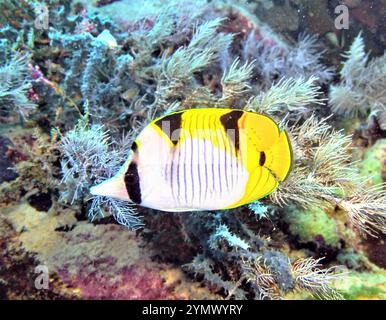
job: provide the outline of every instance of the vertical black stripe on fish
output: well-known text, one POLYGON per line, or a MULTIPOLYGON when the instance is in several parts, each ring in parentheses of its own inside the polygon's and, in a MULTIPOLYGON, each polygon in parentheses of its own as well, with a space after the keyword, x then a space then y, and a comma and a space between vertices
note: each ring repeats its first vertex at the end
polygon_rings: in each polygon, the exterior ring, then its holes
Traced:
POLYGON ((229 191, 228 174, 228 162, 227 160, 228 156, 228 152, 227 147, 228 145, 225 140, 226 140, 223 134, 220 134, 222 142, 222 144, 224 148, 224 153, 223 151, 224 157, 224 165, 225 181, 227 190, 229 191))
POLYGON ((207 150, 207 139, 204 139, 204 160, 203 164, 205 169, 205 194, 204 192, 205 199, 207 198, 208 194, 209 183, 208 180, 208 166, 207 150))
POLYGON ((182 113, 184 112, 177 112, 179 113, 174 113, 166 116, 160 119, 153 123, 156 125, 167 135, 171 142, 175 145, 178 143, 180 137, 182 124, 182 113))
POLYGON ((233 143, 235 148, 236 154, 237 156, 237 151, 239 150, 239 146, 240 142, 239 139, 239 133, 238 120, 240 119, 244 112, 240 110, 234 110, 230 112, 225 114, 220 117, 220 121, 223 126, 228 137, 233 143))
MULTIPOLYGON (((208 179, 208 170, 207 151, 207 142, 206 131, 203 132, 204 146, 204 160, 203 164, 205 169, 205 195, 204 193, 205 199, 207 199, 208 193, 208 188, 209 184, 208 179)), ((206 119, 206 114, 204 117, 204 124, 207 124, 205 123, 206 119)), ((203 128, 207 127, 205 126, 203 126, 203 128)))
POLYGON ((235 160, 233 153, 233 147, 228 138, 227 136, 226 138, 227 144, 229 148, 230 160, 230 181, 232 191, 234 187, 234 158, 235 160))
POLYGON ((177 187, 177 198, 179 203, 180 201, 180 196, 181 188, 180 179, 181 181, 180 173, 180 169, 181 151, 181 145, 179 145, 178 148, 178 152, 176 168, 177 187))
POLYGON ((193 114, 192 117, 190 119, 189 131, 190 147, 190 153, 191 151, 190 160, 190 171, 192 187, 191 203, 194 203, 195 191, 194 175, 193 170, 194 161, 193 157, 194 157, 193 138, 193 132, 194 128, 193 124, 194 124, 192 120, 193 120, 193 114))
POLYGON ((170 176, 169 178, 172 195, 174 200, 176 200, 176 190, 175 190, 173 182, 174 182, 175 175, 173 171, 173 170, 175 166, 175 154, 176 150, 174 147, 171 151, 170 162, 170 176))
MULTIPOLYGON (((203 188, 201 184, 201 169, 200 162, 201 146, 202 132, 200 131, 198 131, 200 135, 198 136, 197 143, 197 151, 196 149, 197 156, 197 160, 196 167, 198 175, 198 184, 199 196, 199 200, 198 202, 200 206, 202 202, 202 194, 203 188)), ((203 126, 200 126, 198 123, 199 120, 203 118, 198 116, 197 119, 197 128, 201 128, 198 130, 202 130, 203 126)))
MULTIPOLYGON (((238 186, 239 182, 239 160, 236 156, 234 159, 236 163, 236 170, 235 181, 235 185, 238 186)), ((236 154, 236 149, 235 152, 236 154)))
POLYGON ((218 161, 217 162, 218 169, 218 173, 219 189, 221 197, 222 195, 222 182, 221 165, 221 160, 220 162, 221 156, 221 150, 223 146, 221 144, 220 146, 220 141, 219 136, 221 133, 216 128, 216 137, 218 145, 217 148, 218 161))
POLYGON ((135 203, 140 204, 141 202, 141 197, 140 184, 138 171, 136 163, 132 162, 131 162, 125 174, 124 179, 125 185, 129 196, 131 200, 135 203))
MULTIPOLYGON (((211 138, 210 142, 211 142, 210 146, 211 160, 212 181, 212 196, 214 195, 215 187, 215 182, 214 163, 214 152, 213 135, 213 128, 210 128, 210 132, 211 138)), ((209 118, 209 125, 214 124, 214 122, 215 118, 213 116, 209 118)), ((215 131, 217 129, 215 128, 214 128, 215 131)))
POLYGON ((184 175, 183 173, 184 188, 185 204, 187 204, 187 170, 186 166, 187 158, 187 145, 186 141, 187 141, 186 133, 185 131, 183 132, 184 136, 184 141, 183 146, 184 154, 183 167, 184 175))
POLYGON ((169 172, 168 170, 170 169, 169 166, 170 161, 166 161, 162 164, 163 172, 163 177, 165 181, 169 182, 170 180, 169 172))

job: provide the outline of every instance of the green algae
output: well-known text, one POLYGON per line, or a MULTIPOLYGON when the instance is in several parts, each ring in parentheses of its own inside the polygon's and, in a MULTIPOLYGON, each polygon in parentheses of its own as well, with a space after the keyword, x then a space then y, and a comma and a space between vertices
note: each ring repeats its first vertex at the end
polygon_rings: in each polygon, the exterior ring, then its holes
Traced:
POLYGON ((365 152, 363 161, 361 164, 360 172, 362 176, 371 177, 371 182, 374 184, 379 184, 383 182, 383 177, 386 171, 386 166, 384 160, 386 157, 386 139, 380 139, 369 149, 365 152))
POLYGON ((349 300, 370 299, 386 299, 386 290, 385 286, 386 282, 386 272, 382 271, 375 273, 367 273, 369 272, 361 273, 357 272, 349 274, 341 283, 337 284, 338 289, 340 289, 345 299, 349 300))
POLYGON ((335 220, 329 217, 323 210, 318 208, 304 209, 300 209, 292 206, 287 212, 284 218, 287 223, 289 223, 289 230, 291 234, 299 237, 300 241, 305 242, 314 241, 316 236, 322 236, 326 243, 327 244, 336 247, 339 242, 339 237, 337 233, 337 225, 335 220))

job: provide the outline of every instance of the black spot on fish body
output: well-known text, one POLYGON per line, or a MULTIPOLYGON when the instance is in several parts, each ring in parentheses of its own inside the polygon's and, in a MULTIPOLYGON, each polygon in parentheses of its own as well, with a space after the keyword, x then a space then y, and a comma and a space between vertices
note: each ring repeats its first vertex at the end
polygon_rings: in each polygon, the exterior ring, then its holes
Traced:
POLYGON ((180 134, 182 123, 182 112, 177 112, 179 113, 174 113, 166 116, 162 118, 155 122, 155 126, 156 124, 168 137, 172 142, 175 146, 177 144, 180 136, 180 134))
POLYGON ((264 165, 266 160, 266 156, 264 151, 261 151, 260 154, 259 165, 262 166, 264 165))
POLYGON ((240 110, 235 110, 223 115, 220 117, 220 121, 224 128, 227 134, 228 138, 229 139, 233 141, 234 146, 237 152, 239 149, 239 132, 238 121, 243 114, 244 112, 240 110), (231 134, 231 132, 234 132, 234 135, 231 134))
POLYGON ((127 191, 130 198, 134 203, 140 204, 141 202, 141 193, 140 189, 139 176, 137 167, 137 163, 131 162, 126 173, 125 172, 124 180, 127 191))

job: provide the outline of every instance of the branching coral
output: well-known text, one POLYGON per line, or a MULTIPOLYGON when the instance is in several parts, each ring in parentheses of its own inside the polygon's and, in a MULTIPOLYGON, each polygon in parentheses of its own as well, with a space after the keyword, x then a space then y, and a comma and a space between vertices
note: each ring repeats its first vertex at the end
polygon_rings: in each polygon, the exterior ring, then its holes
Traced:
POLYGON ((112 215, 118 223, 132 230, 135 230, 143 227, 144 225, 134 206, 126 201, 117 200, 108 197, 94 196, 92 200, 88 213, 89 218, 93 221, 96 217, 101 216, 105 216, 106 211, 108 215, 112 215))
POLYGON ((201 71, 211 63, 217 60, 221 52, 227 50, 231 43, 233 36, 229 34, 218 33, 217 30, 223 19, 215 19, 198 26, 189 43, 186 47, 180 47, 171 56, 163 55, 161 62, 161 71, 157 91, 155 92, 157 106, 165 108, 165 104, 173 98, 175 99, 183 95, 187 95, 192 89, 194 81, 193 75, 199 71, 201 71))
POLYGON ((260 86, 264 88, 270 87, 278 77, 282 77, 308 80, 311 76, 318 78, 319 83, 324 83, 331 79, 333 75, 333 69, 324 66, 321 62, 324 51, 320 49, 315 36, 308 36, 306 35, 300 36, 298 43, 293 47, 285 43, 276 43, 264 35, 256 35, 253 30, 245 40, 243 47, 243 59, 256 59, 256 71, 260 76, 260 86))
POLYGON ((122 51, 118 56, 115 48, 109 46, 109 42, 101 37, 95 37, 88 33, 84 33, 71 36, 52 31, 50 34, 50 38, 52 45, 62 48, 77 48, 76 54, 66 61, 66 66, 68 70, 65 75, 63 83, 63 92, 77 103, 80 96, 85 101, 89 101, 91 114, 96 118, 103 118, 105 123, 114 120, 130 113, 128 108, 133 97, 126 93, 130 90, 136 90, 136 86, 129 76, 128 65, 132 62, 133 58, 128 54, 122 51))
POLYGON ((298 118, 307 114, 311 110, 310 105, 323 104, 323 99, 320 98, 320 87, 314 83, 318 80, 312 76, 306 80, 301 79, 283 78, 275 84, 270 87, 266 92, 263 92, 256 96, 250 99, 244 109, 272 115, 279 115, 283 116, 288 113, 293 117, 298 118))
POLYGON ((223 75, 221 80, 222 88, 222 96, 218 103, 224 105, 229 104, 233 101, 240 97, 244 93, 251 89, 249 82, 252 75, 254 63, 253 61, 248 63, 248 62, 240 66, 240 61, 237 57, 236 59, 229 68, 223 75))
POLYGON ((245 270, 247 281, 251 282, 258 289, 259 295, 259 299, 262 300, 266 299, 273 300, 278 300, 282 299, 282 294, 280 290, 279 286, 275 277, 266 264, 262 261, 262 257, 258 257, 252 262, 245 262, 245 270))
POLYGON ((135 77, 143 81, 147 80, 153 76, 153 66, 158 60, 154 53, 161 50, 164 47, 168 47, 184 43, 191 35, 193 26, 198 23, 202 22, 202 18, 207 8, 206 1, 201 0, 192 2, 190 1, 178 1, 172 0, 160 8, 155 17, 151 16, 151 21, 149 21, 149 16, 140 14, 136 19, 134 26, 129 30, 130 32, 128 41, 131 45, 131 53, 134 57, 136 61, 136 68, 132 70, 135 74, 135 77))
POLYGON ((350 145, 350 139, 339 132, 334 131, 327 123, 325 119, 320 121, 314 116, 312 116, 301 125, 292 127, 290 131, 293 143, 294 160, 293 170, 290 176, 278 189, 271 197, 273 201, 282 205, 292 201, 302 205, 321 205, 326 196, 336 195, 337 196, 343 192, 342 187, 344 185, 351 187, 356 180, 355 170, 349 164, 350 156, 348 152, 350 145))
POLYGON ((33 29, 34 13, 33 6, 25 1, 10 0, 8 1, 0 1, 0 9, 2 13, 0 20, 0 38, 6 43, 8 47, 12 47, 12 49, 17 49, 21 45, 32 46, 33 44, 34 33, 39 31, 33 29))
POLYGON ((270 215, 272 214, 273 210, 269 210, 273 208, 270 208, 259 201, 255 201, 249 204, 248 203, 248 207, 259 219, 262 218, 266 218, 270 215))
POLYGON ((287 256, 280 252, 267 248, 267 241, 260 237, 248 227, 246 223, 236 218, 235 211, 231 213, 218 213, 210 218, 200 215, 194 218, 196 223, 191 222, 194 217, 190 217, 186 220, 182 219, 185 230, 189 233, 200 234, 200 243, 204 251, 196 256, 192 261, 184 266, 185 271, 191 272, 197 277, 201 277, 208 286, 217 288, 217 290, 225 290, 224 295, 229 299, 243 299, 252 297, 256 299, 283 299, 286 294, 293 291, 307 291, 316 297, 327 299, 341 299, 340 294, 333 289, 333 281, 346 275, 339 267, 321 268, 320 259, 307 258, 298 259, 292 264, 287 256), (212 230, 209 236, 204 236, 208 231, 212 230), (196 229, 197 224, 200 224, 200 229, 196 229), (237 234, 232 231, 237 229, 237 234))
MULTIPOLYGON (((123 139, 117 148, 107 132, 102 125, 89 125, 89 115, 87 112, 86 115, 81 117, 74 129, 67 132, 61 139, 58 147, 64 155, 61 164, 63 175, 62 182, 65 188, 61 195, 62 200, 72 203, 77 200, 83 199, 88 193, 89 188, 94 184, 109 178, 114 175, 122 164, 122 162, 127 156, 131 143, 130 139, 123 139)), ((92 202, 88 213, 90 218, 93 219, 99 214, 103 216, 104 211, 106 211, 114 216, 118 222, 132 229, 140 228, 142 225, 139 218, 130 203, 109 198, 96 196, 92 198, 92 202)))
POLYGON ((36 104, 28 99, 28 93, 32 86, 32 80, 28 66, 29 58, 27 54, 16 52, 0 67, 0 112, 2 116, 5 116, 16 112, 24 119, 32 111, 36 108, 36 104))
POLYGON ((381 184, 371 187, 366 187, 364 186, 353 193, 346 199, 336 201, 345 211, 347 213, 350 220, 354 226, 372 236, 377 236, 378 232, 385 234, 386 232, 386 200, 385 185, 381 184))
MULTIPOLYGON (((350 48, 343 56, 346 59, 340 71, 341 83, 330 87, 330 101, 333 112, 352 117, 367 115, 372 110, 377 110, 380 117, 384 119, 386 95, 386 54, 377 58, 369 59, 369 55, 365 51, 365 47, 362 35, 360 33, 355 39, 350 48)), ((380 122, 381 126, 385 129, 385 122, 380 122)))
POLYGON ((233 36, 230 34, 217 33, 216 31, 223 19, 217 19, 206 22, 198 27, 191 39, 188 46, 179 48, 169 57, 165 57, 162 64, 162 72, 166 79, 170 80, 181 81, 190 77, 196 72, 200 71, 218 58, 221 51, 226 51, 231 43, 233 36))
POLYGON ((360 176, 356 164, 350 161, 351 138, 336 130, 326 123, 326 119, 320 120, 312 116, 301 125, 292 127, 290 131, 292 138, 295 162, 290 176, 271 196, 272 201, 280 205, 287 205, 292 202, 305 207, 317 206, 322 207, 339 205, 344 210, 357 228, 372 235, 376 231, 385 232, 386 216, 386 195, 382 185, 370 189, 367 184, 367 179, 360 176))
MULTIPOLYGON (((342 271, 335 267, 324 269, 320 269, 320 259, 306 258, 296 260, 293 264, 289 263, 291 273, 293 280, 290 290, 303 290, 307 291, 317 298, 328 299, 343 299, 342 295, 332 288, 332 282, 338 279, 345 275, 342 271)), ((264 260, 261 256, 251 261, 245 261, 245 269, 247 280, 259 288, 260 295, 260 299, 281 299, 284 293, 278 281, 277 276, 265 259, 264 260)))
POLYGON ((296 260, 291 266, 291 270, 295 281, 295 285, 297 289, 304 290, 319 298, 328 299, 343 299, 342 295, 331 287, 333 282, 347 275, 338 267, 332 267, 325 269, 321 269, 320 259, 306 258, 296 260))
POLYGON ((194 78, 196 74, 218 59, 220 54, 231 44, 232 34, 225 34, 217 31, 223 19, 215 19, 200 23, 200 18, 203 14, 206 6, 194 11, 193 15, 188 14, 187 7, 183 8, 182 13, 177 15, 174 9, 177 4, 171 4, 162 9, 160 13, 149 23, 148 18, 138 19, 128 34, 116 32, 113 24, 100 24, 100 18, 90 19, 90 23, 96 25, 92 32, 86 31, 75 34, 62 33, 51 28, 49 35, 51 45, 62 50, 72 50, 76 53, 64 60, 64 66, 66 70, 63 83, 63 91, 78 104, 80 98, 89 101, 91 114, 95 117, 103 119, 104 123, 113 122, 118 118, 123 122, 132 116, 140 122, 146 121, 157 113, 169 110, 169 105, 200 87, 194 78), (100 36, 109 31, 110 39, 116 39, 117 45, 112 47, 100 36), (136 106, 145 102, 145 106, 136 111, 136 106), (181 16, 185 12, 186 20, 181 20, 181 16))
POLYGON ((208 240, 212 249, 217 249, 217 239, 221 238, 227 241, 229 245, 236 248, 240 248, 246 250, 249 248, 249 244, 235 235, 230 232, 228 227, 224 224, 220 224, 216 229, 215 231, 208 240))

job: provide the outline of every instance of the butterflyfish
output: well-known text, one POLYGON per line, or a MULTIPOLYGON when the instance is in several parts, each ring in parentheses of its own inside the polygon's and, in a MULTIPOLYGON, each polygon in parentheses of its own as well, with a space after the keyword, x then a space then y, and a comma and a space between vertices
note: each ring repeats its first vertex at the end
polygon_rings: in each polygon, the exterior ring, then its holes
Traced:
POLYGON ((175 112, 161 117, 148 124, 140 133, 132 145, 127 159, 117 174, 111 178, 91 188, 91 194, 130 201, 142 206, 163 211, 183 212, 188 211, 229 209, 238 207, 262 198, 272 193, 289 175, 292 161, 292 152, 289 137, 285 130, 281 130, 275 121, 268 116, 238 109, 212 108, 198 108, 175 112))

